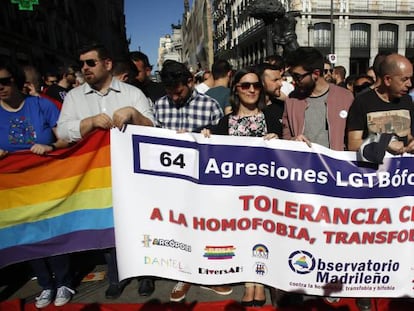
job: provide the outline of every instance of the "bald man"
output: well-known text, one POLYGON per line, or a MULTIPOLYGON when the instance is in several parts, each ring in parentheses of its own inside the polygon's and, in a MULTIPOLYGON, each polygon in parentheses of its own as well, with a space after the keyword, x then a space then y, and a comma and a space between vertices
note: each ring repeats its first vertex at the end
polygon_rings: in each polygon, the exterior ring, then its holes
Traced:
POLYGON ((348 135, 348 149, 356 151, 360 148, 367 139, 380 143, 385 147, 385 150, 395 154, 402 154, 406 152, 413 153, 414 149, 414 143, 412 133, 412 123, 414 119, 414 106, 408 93, 412 85, 411 80, 413 73, 413 67, 410 61, 404 56, 397 54, 389 54, 382 62, 379 70, 380 82, 379 86, 367 92, 356 97, 350 109, 347 121, 348 135))

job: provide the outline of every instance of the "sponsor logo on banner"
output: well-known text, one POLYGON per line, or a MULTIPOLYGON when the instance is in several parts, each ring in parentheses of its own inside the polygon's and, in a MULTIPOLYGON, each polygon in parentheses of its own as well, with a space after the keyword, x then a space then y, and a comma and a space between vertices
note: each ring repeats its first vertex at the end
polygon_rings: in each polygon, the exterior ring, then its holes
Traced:
POLYGON ((298 250, 291 253, 288 261, 290 269, 298 274, 306 274, 314 272, 314 288, 330 288, 339 287, 336 289, 344 289, 350 291, 366 290, 370 291, 374 290, 389 291, 395 290, 395 287, 392 283, 392 275, 398 273, 400 269, 400 263, 391 259, 382 261, 375 261, 370 259, 362 261, 349 261, 345 262, 339 261, 329 261, 322 258, 316 258, 309 252, 302 250, 298 250))
POLYGON ((289 266, 291 270, 299 274, 307 274, 311 272, 315 267, 316 262, 314 256, 310 253, 306 251, 302 250, 298 250, 291 253, 288 260, 289 262, 289 266))
POLYGON ((265 276, 267 274, 268 270, 266 264, 262 262, 256 262, 254 266, 254 270, 257 275, 261 276, 265 276))
POLYGON ((203 257, 205 257, 209 260, 224 260, 231 259, 235 256, 234 252, 236 248, 233 246, 205 246, 204 250, 205 250, 203 257))
POLYGON ((198 268, 198 272, 199 274, 214 275, 231 274, 244 272, 243 271, 243 267, 241 266, 234 266, 236 267, 232 267, 225 269, 213 269, 200 267, 198 268))
POLYGON ((183 264, 180 260, 172 258, 154 257, 148 256, 144 256, 144 264, 147 265, 157 266, 161 268, 168 269, 172 269, 177 270, 183 273, 190 274, 192 273, 188 271, 191 270, 183 264))
POLYGON ((269 252, 267 247, 265 245, 261 244, 257 244, 253 246, 252 251, 252 256, 256 258, 268 259, 269 252))
POLYGON ((142 242, 144 247, 149 248, 152 246, 150 245, 168 247, 172 248, 176 248, 187 252, 191 252, 192 250, 191 245, 186 244, 175 240, 173 239, 169 239, 157 238, 151 239, 150 235, 144 235, 143 241, 142 242))

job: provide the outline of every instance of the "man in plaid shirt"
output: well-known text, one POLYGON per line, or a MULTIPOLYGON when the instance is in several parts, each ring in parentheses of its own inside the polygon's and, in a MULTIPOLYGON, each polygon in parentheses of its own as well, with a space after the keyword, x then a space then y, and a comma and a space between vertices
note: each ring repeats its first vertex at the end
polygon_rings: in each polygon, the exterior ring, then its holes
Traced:
MULTIPOLYGON (((223 112, 218 102, 214 99, 195 90, 193 76, 184 64, 172 60, 168 60, 164 62, 160 75, 166 90, 166 96, 162 97, 155 102, 154 107, 155 117, 157 126, 182 132, 197 132, 210 125, 215 125, 223 116, 223 112)), ((192 284, 183 282, 177 282, 170 295, 170 301, 177 302, 183 301, 192 284)), ((232 293, 232 288, 226 284, 219 286, 201 286, 220 295, 228 295, 232 293)))
POLYGON ((168 60, 164 62, 160 75, 166 90, 167 95, 157 100, 154 105, 155 115, 157 126, 182 132, 186 131, 189 132, 199 131, 207 126, 216 124, 223 115, 223 111, 216 100, 206 95, 197 92, 194 87, 193 77, 191 73, 184 64, 172 60, 168 60))

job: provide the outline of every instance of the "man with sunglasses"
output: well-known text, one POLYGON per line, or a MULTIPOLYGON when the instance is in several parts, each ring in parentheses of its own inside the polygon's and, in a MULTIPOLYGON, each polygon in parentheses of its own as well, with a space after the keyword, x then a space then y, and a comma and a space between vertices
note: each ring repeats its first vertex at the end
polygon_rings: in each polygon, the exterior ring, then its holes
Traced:
MULTIPOLYGON (((136 87, 120 81, 112 75, 113 61, 107 49, 101 44, 94 43, 85 47, 80 52, 80 67, 85 79, 86 83, 69 91, 65 97, 57 127, 58 136, 70 142, 78 141, 88 134, 96 129, 110 129, 114 127, 121 129, 127 124, 131 124, 147 126, 154 126, 154 120, 153 111, 148 99, 141 90, 136 87)), ((115 248, 109 250, 104 254, 108 265, 108 274, 109 286, 105 293, 107 299, 117 299, 121 294, 128 281, 119 282, 115 252, 115 248)))
POLYGON ((329 83, 336 83, 336 82, 333 76, 334 69, 333 69, 331 64, 328 59, 324 59, 324 65, 323 76, 325 80, 329 83))
POLYGON ((149 126, 154 126, 153 111, 146 96, 137 88, 125 83, 121 82, 112 76, 111 72, 113 63, 108 51, 104 46, 96 43, 82 49, 80 52, 80 67, 85 79, 86 83, 72 90, 66 95, 58 123, 58 135, 63 139, 70 141, 77 141, 89 133, 98 128, 105 129, 110 129, 117 126, 120 130, 125 124, 131 124, 149 126))
POLYGON ((316 143, 335 150, 344 150, 345 146, 345 132, 346 120, 349 108, 353 100, 353 96, 351 92, 332 83, 328 83, 323 77, 324 61, 323 55, 316 49, 311 47, 301 47, 290 53, 287 58, 287 64, 290 69, 290 73, 296 85, 295 89, 286 100, 285 105, 285 110, 283 118, 283 138, 306 142, 311 147, 311 142, 316 143))

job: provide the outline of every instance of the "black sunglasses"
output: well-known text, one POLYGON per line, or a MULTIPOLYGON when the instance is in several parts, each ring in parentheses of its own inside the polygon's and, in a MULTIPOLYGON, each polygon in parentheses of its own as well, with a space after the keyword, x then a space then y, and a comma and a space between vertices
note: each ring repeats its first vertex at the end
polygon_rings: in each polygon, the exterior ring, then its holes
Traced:
POLYGON ((297 74, 299 73, 292 72, 291 75, 292 79, 297 82, 301 82, 306 76, 312 74, 312 72, 306 72, 302 74, 297 74))
POLYGON ((249 90, 253 85, 254 90, 259 90, 263 87, 262 86, 261 82, 253 82, 255 83, 247 82, 241 82, 243 83, 238 83, 237 86, 241 88, 243 90, 249 90))
POLYGON ((324 69, 324 74, 327 74, 328 72, 328 71, 332 74, 333 73, 333 69, 324 69))
POLYGON ((87 66, 90 67, 95 67, 98 62, 98 60, 90 59, 86 59, 88 60, 81 60, 80 59, 79 64, 81 68, 84 66, 85 62, 87 66))
POLYGON ((3 86, 7 86, 11 85, 12 81, 12 76, 8 76, 10 77, 6 77, 0 78, 0 84, 3 86))

